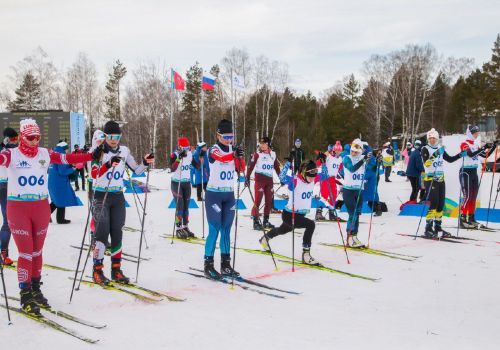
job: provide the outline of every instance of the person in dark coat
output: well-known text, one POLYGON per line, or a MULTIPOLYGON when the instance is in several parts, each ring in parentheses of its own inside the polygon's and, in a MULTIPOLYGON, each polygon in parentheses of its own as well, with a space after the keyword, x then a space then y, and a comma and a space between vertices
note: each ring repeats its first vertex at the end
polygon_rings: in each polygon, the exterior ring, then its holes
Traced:
POLYGON ((209 164, 207 151, 208 149, 206 142, 201 142, 197 144, 196 149, 193 154, 193 157, 191 171, 191 180, 192 186, 196 187, 197 191, 197 201, 203 201, 202 190, 206 190, 210 172, 209 169, 209 164))
MULTIPOLYGON (((74 174, 75 170, 70 164, 51 164, 48 175, 48 183, 49 193, 52 201, 50 205, 52 214, 57 209, 56 218, 57 224, 67 224, 72 221, 65 219, 65 208, 71 206, 78 206, 79 204, 77 198, 71 185, 70 176, 74 174)), ((60 153, 67 153, 68 149, 68 144, 62 140, 54 149, 54 151, 60 153)))
POLYGON ((410 202, 416 202, 417 196, 420 191, 419 200, 421 201, 425 200, 425 191, 422 187, 421 182, 421 175, 424 171, 424 167, 421 154, 421 142, 422 141, 418 140, 414 142, 414 147, 410 153, 408 165, 406 171, 406 175, 410 182, 412 187, 412 191, 410 197, 410 202))
POLYGON ((291 150, 289 156, 289 158, 292 163, 294 173, 297 173, 299 167, 305 160, 305 155, 303 150, 301 147, 302 143, 300 139, 296 139, 294 145, 294 146, 291 150))

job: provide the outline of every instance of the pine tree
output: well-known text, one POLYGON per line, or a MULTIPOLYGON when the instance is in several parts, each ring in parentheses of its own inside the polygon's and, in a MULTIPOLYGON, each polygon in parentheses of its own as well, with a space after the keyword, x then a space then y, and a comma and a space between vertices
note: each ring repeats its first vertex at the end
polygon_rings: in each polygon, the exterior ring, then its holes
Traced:
POLYGON ((108 80, 106 84, 106 89, 107 93, 105 97, 105 107, 106 105, 105 117, 112 120, 121 120, 120 95, 120 85, 121 79, 123 79, 127 72, 126 67, 118 59, 110 72, 108 80))
POLYGON ((13 101, 9 102, 7 107, 11 111, 18 111, 39 110, 41 107, 41 96, 40 98, 41 91, 40 84, 34 76, 29 71, 24 77, 23 81, 20 86, 15 92, 17 98, 13 101))
POLYGON ((500 34, 498 34, 496 40, 492 49, 492 56, 490 62, 486 63, 483 67, 483 71, 485 75, 485 81, 487 89, 486 88, 484 99, 485 97, 485 108, 488 113, 494 115, 496 112, 497 116, 500 112, 500 34))

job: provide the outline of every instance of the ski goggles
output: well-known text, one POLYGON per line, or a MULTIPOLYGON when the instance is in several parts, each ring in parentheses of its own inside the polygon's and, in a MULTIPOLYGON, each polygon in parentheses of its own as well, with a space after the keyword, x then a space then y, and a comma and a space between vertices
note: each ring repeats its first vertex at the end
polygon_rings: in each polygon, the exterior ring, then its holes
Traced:
POLYGON ((316 168, 313 169, 305 171, 305 176, 310 177, 315 177, 318 173, 318 169, 316 168))
POLYGON ((358 144, 353 144, 355 143, 351 144, 351 151, 360 152, 363 150, 362 146, 358 144))
POLYGON ((120 134, 106 134, 106 138, 110 140, 114 140, 118 141, 120 140, 122 135, 120 134))
POLYGON ((14 137, 9 138, 9 142, 12 143, 17 143, 18 141, 18 136, 14 137))
POLYGON ((225 140, 233 140, 234 138, 234 134, 218 134, 225 140))
POLYGON ((28 136, 24 136, 26 140, 31 141, 36 141, 34 140, 39 141, 40 139, 40 135, 26 135, 28 136))
POLYGON ((184 147, 179 148, 184 151, 189 151, 190 149, 190 147, 188 146, 184 147))

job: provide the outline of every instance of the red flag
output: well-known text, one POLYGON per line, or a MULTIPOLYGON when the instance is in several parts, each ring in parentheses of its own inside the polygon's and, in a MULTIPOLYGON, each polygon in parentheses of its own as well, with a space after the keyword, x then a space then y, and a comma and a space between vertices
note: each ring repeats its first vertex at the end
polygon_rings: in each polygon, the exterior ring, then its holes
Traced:
POLYGON ((179 90, 185 90, 185 84, 184 80, 179 73, 172 69, 172 89, 179 90))

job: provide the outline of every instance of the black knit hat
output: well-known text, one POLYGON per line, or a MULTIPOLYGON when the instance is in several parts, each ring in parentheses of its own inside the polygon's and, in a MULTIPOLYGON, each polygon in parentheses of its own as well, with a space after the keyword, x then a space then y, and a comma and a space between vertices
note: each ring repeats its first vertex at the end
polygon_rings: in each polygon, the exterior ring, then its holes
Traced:
POLYGON ((233 133, 233 126, 232 122, 226 119, 222 119, 218 124, 217 129, 217 133, 220 134, 226 134, 233 133))
POLYGON ((271 141, 269 137, 267 136, 263 136, 265 137, 260 138, 259 142, 261 143, 265 143, 269 145, 269 146, 271 145, 271 141))
POLYGON ((108 121, 104 126, 103 132, 106 134, 121 134, 122 132, 118 123, 114 121, 108 121))
POLYGON ((18 133, 12 128, 8 127, 6 128, 5 128, 3 132, 3 136, 6 137, 13 138, 18 136, 18 133))
POLYGON ((479 132, 479 127, 475 125, 473 126, 474 125, 470 125, 469 128, 469 130, 471 133, 472 134, 479 132))

